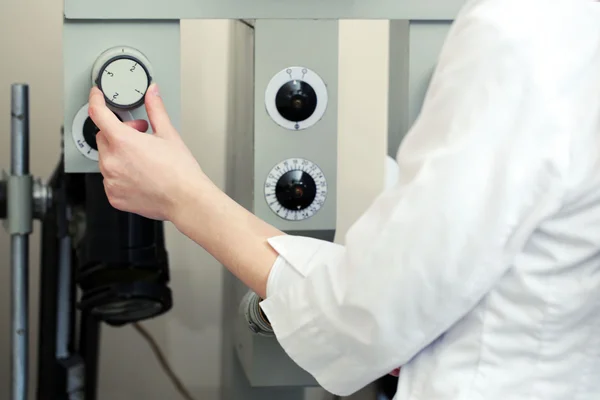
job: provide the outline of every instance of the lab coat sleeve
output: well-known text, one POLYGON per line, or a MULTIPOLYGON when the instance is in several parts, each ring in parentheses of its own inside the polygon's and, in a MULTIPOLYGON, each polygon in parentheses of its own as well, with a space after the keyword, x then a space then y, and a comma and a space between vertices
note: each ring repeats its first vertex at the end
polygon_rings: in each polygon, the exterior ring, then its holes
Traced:
POLYGON ((536 75, 535 57, 541 57, 540 51, 529 57, 529 44, 476 17, 462 19, 460 28, 454 28, 446 42, 419 117, 403 142, 397 158, 401 176, 393 188, 381 194, 347 234, 345 247, 313 239, 289 236, 271 238, 269 242, 285 262, 287 268, 293 268, 302 278, 279 288, 271 287, 261 306, 271 323, 278 341, 289 356, 332 394, 349 395, 396 368, 405 364, 470 311, 493 287, 509 269, 514 258, 539 223, 558 209, 562 200, 564 175, 569 163, 569 135, 565 128, 559 93, 550 88, 566 87, 565 76, 536 75))

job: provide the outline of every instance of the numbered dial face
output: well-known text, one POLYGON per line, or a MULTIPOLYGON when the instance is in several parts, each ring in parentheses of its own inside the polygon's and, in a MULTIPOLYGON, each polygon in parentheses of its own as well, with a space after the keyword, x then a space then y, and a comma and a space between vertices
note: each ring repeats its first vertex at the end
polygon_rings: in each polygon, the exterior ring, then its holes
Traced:
POLYGON ((271 119, 283 128, 296 131, 310 128, 323 118, 328 104, 328 93, 326 84, 320 76, 309 68, 301 67, 289 67, 277 73, 268 83, 265 93, 265 107, 271 119))
POLYGON ((123 47, 112 49, 102 54, 98 59, 93 69, 95 83, 102 90, 109 105, 117 109, 133 109, 143 105, 146 92, 152 81, 149 62, 138 50, 123 47))
MULTIPOLYGON (((79 110, 74 119, 72 127, 72 135, 75 145, 79 152, 89 159, 94 161, 98 161, 98 150, 96 140, 96 134, 100 131, 89 116, 88 106, 87 104, 79 110)), ((133 120, 132 114, 126 111, 116 111, 115 114, 121 121, 129 121, 133 120)))
POLYGON ((319 167, 310 161, 299 158, 293 158, 281 162, 272 169, 266 178, 264 191, 266 200, 271 210, 281 218, 292 221, 306 220, 316 214, 324 204, 327 196, 327 184, 325 176, 319 167))

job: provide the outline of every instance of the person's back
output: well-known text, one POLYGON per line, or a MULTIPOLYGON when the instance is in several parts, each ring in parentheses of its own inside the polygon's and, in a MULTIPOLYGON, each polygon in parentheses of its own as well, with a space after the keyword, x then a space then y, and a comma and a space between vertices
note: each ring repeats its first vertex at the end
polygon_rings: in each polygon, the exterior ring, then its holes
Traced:
MULTIPOLYGON (((529 148, 512 149, 513 152, 530 152, 532 158, 557 154, 554 165, 548 165, 547 176, 540 176, 540 190, 551 190, 547 199, 561 203, 551 215, 542 219, 525 241, 524 248, 516 249, 510 268, 473 310, 402 368, 396 400, 522 400, 529 399, 552 400, 595 400, 600 398, 600 4, 587 1, 488 0, 472 2, 457 20, 450 42, 459 42, 461 34, 477 34, 469 31, 474 21, 483 26, 488 34, 492 31, 510 56, 516 54, 522 57, 513 67, 526 69, 532 82, 516 102, 522 102, 523 113, 539 113, 539 142, 532 141, 529 148), (563 184, 544 187, 543 182, 553 179, 563 184)), ((500 53, 494 63, 513 62, 500 53)), ((452 57, 451 49, 447 49, 446 57, 452 57)), ((529 164, 522 163, 523 172, 529 164)), ((513 155, 499 153, 501 157, 513 155)))

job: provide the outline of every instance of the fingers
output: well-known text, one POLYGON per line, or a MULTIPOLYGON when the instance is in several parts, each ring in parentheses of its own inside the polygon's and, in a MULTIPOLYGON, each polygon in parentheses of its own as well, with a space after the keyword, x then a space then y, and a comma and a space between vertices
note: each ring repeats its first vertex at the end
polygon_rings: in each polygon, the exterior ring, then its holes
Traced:
POLYGON ((98 151, 98 163, 100 172, 106 180, 114 177, 119 172, 119 154, 117 149, 108 142, 102 131, 96 135, 96 140, 98 151))
POLYGON ((121 122, 117 117, 106 105, 104 95, 97 87, 93 87, 90 93, 88 113, 90 117, 99 129, 109 136, 117 132, 121 126, 121 122))
POLYGON ((95 136, 97 148, 98 149, 99 157, 102 157, 102 155, 108 152, 108 142, 102 130, 95 136))
POLYGON ((166 138, 175 138, 179 136, 175 129, 173 127, 159 92, 158 87, 154 82, 149 88, 146 94, 145 101, 146 110, 153 130, 156 135, 166 138))
POLYGON ((145 120, 135 120, 131 121, 128 121, 124 122, 124 124, 138 131, 143 132, 147 132, 149 125, 147 121, 145 120))
POLYGON ((99 168, 101 173, 105 178, 108 172, 105 167, 106 161, 105 163, 106 159, 110 154, 109 144, 103 132, 101 130, 96 136, 96 141, 99 160, 98 158, 99 168))
MULTIPOLYGON (((104 95, 97 87, 93 87, 90 93, 89 100, 89 116, 100 130, 104 133, 106 140, 110 141, 114 136, 122 133, 122 128, 123 124, 116 116, 106 105, 104 95)), ((163 102, 161 98, 156 84, 152 84, 147 91, 145 99, 146 110, 153 130, 156 135, 165 138, 179 138, 179 135, 173 127, 163 102)), ((139 121, 127 121, 124 124, 139 131, 144 132, 148 131, 148 125, 146 121, 137 120, 139 121)))

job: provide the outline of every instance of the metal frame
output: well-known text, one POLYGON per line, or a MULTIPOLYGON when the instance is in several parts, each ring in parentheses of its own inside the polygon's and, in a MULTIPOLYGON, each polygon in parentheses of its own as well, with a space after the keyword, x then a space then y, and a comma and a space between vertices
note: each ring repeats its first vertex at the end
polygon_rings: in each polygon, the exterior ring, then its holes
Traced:
POLYGON ((101 2, 74 0, 65 0, 65 18, 70 19, 374 19, 391 20, 398 19, 443 20, 453 19, 467 0, 305 0, 301 1, 289 0, 172 0, 168 1, 160 0, 105 0, 101 2))
POLYGON ((40 272, 39 324, 37 400, 96 400, 98 355, 100 324, 95 318, 84 314, 79 316, 79 341, 75 339, 78 313, 76 309, 75 260, 71 243, 69 197, 78 198, 78 193, 67 193, 67 187, 76 188, 82 186, 69 184, 69 180, 79 178, 64 173, 64 163, 62 158, 47 186, 33 180, 29 172, 29 87, 25 84, 12 85, 11 129, 11 174, 1 181, 0 206, 6 229, 11 236, 12 301, 11 310, 11 336, 12 342, 10 399, 15 400, 27 400, 29 383, 29 306, 28 302, 29 290, 29 236, 34 218, 39 219, 42 226, 40 272))

